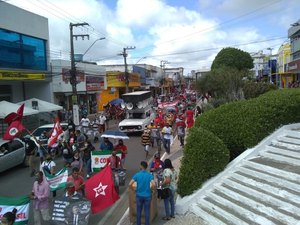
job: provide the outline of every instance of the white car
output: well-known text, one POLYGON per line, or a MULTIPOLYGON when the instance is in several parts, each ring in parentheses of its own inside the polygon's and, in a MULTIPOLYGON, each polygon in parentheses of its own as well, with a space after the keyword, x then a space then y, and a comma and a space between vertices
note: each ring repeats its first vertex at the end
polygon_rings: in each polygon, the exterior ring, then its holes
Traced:
POLYGON ((11 141, 7 140, 3 140, 1 137, 0 142, 0 172, 2 172, 18 165, 25 163, 26 156, 25 151, 25 143, 19 139, 15 139, 11 141))
POLYGON ((153 113, 149 114, 151 115, 144 117, 146 118, 130 118, 122 120, 119 124, 119 130, 126 133, 138 132, 142 132, 143 130, 147 128, 147 127, 155 117, 155 114, 153 113))
MULTIPOLYGON (((39 127, 32 132, 32 134, 37 140, 42 142, 43 144, 43 145, 47 146, 47 139, 44 144, 43 141, 44 140, 39 140, 42 133, 45 131, 46 131, 48 135, 49 133, 53 128, 54 126, 54 124, 47 124, 43 125, 39 127)), ((68 126, 68 123, 62 123, 60 124, 63 130, 63 131, 67 130, 68 126)), ((33 139, 35 138, 30 138, 35 141, 36 145, 39 146, 39 144, 33 139)))

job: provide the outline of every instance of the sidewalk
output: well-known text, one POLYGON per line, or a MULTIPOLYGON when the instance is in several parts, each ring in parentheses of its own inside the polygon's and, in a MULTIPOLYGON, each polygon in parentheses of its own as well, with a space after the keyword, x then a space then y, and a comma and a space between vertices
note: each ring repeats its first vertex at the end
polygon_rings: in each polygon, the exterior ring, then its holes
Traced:
MULTIPOLYGON (((158 200, 157 203, 157 215, 151 224, 154 225, 162 225, 167 224, 171 225, 194 224, 199 224, 195 219, 191 218, 192 219, 190 222, 190 218, 185 216, 180 216, 176 215, 176 218, 169 221, 165 221, 161 218, 165 216, 165 213, 164 204, 162 200, 158 200), (193 223, 193 221, 195 222, 197 223, 193 223)), ((169 158, 172 162, 174 168, 179 172, 180 167, 181 163, 181 159, 183 155, 183 149, 180 145, 180 143, 176 136, 175 139, 171 147, 171 152, 168 156, 165 152, 163 156, 162 155, 162 160, 169 158)), ((129 207, 119 222, 118 225, 134 225, 130 222, 129 213, 129 207)), ((175 207, 176 209, 176 204, 175 207)))

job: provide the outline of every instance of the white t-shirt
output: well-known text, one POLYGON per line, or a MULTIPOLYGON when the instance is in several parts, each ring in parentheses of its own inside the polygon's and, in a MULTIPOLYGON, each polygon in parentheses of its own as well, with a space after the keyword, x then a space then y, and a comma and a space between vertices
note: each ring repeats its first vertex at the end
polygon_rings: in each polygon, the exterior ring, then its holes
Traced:
POLYGON ((82 118, 81 121, 81 125, 85 127, 88 127, 90 123, 90 120, 87 118, 82 118))
POLYGON ((99 119, 99 123, 102 125, 105 123, 106 119, 107 118, 103 115, 104 116, 100 116, 99 119))
POLYGON ((43 169, 43 167, 49 167, 47 168, 51 171, 52 168, 56 166, 56 163, 52 160, 50 161, 43 161, 43 162, 40 167, 40 171, 44 172, 43 169))

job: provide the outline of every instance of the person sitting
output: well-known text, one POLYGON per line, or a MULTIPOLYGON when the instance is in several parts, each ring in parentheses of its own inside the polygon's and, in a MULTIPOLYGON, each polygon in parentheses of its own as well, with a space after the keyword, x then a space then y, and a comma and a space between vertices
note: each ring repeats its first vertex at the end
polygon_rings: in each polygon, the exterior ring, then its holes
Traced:
POLYGON ((154 158, 150 165, 150 172, 156 172, 156 171, 164 169, 164 163, 160 158, 160 154, 158 153, 157 152, 154 156, 154 158))
POLYGON ((0 151, 0 156, 5 155, 7 152, 8 154, 8 151, 5 146, 1 146, 0 151))

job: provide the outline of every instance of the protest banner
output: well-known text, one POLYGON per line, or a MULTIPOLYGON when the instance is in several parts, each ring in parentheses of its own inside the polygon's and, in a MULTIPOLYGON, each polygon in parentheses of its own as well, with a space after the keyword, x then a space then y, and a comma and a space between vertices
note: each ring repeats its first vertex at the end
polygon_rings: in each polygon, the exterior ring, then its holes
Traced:
MULTIPOLYGON (((105 167, 105 166, 107 162, 107 157, 108 159, 111 155, 111 151, 103 150, 105 151, 92 151, 91 153, 92 167, 92 171, 94 172, 98 172, 102 169, 101 168, 105 167)), ((121 159, 121 151, 116 151, 117 156, 121 159)))
POLYGON ((68 224, 81 225, 87 225, 89 220, 91 205, 91 203, 87 200, 83 198, 77 199, 75 199, 64 197, 60 198, 56 198, 53 204, 53 209, 51 217, 51 224, 54 225, 64 225, 68 224))
POLYGON ((12 212, 15 207, 17 211, 16 216, 16 220, 14 224, 15 225, 26 225, 28 224, 29 212, 29 206, 30 200, 28 196, 23 196, 19 197, 11 197, 13 198, 7 197, 0 197, 0 220, 6 212, 12 212))
POLYGON ((48 183, 49 183, 50 189, 52 191, 61 189, 66 187, 67 180, 68 176, 68 172, 67 168, 63 168, 63 169, 59 171, 54 175, 50 174, 46 171, 44 171, 45 176, 48 183))

